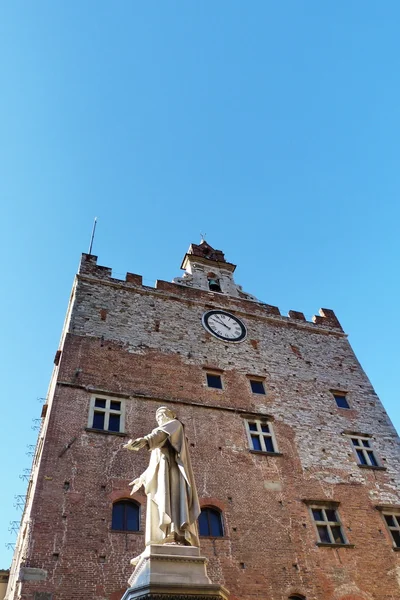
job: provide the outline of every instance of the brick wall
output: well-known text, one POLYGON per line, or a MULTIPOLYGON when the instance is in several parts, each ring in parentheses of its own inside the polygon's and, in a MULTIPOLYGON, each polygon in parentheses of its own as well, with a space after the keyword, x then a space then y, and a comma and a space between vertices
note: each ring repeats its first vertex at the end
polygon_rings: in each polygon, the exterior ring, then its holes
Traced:
POLYGON ((155 408, 166 403, 174 409, 186 427, 201 504, 222 509, 225 537, 200 539, 202 551, 209 559, 209 576, 229 588, 233 599, 285 600, 292 594, 302 594, 309 600, 392 600, 400 596, 398 557, 376 505, 400 505, 399 440, 369 381, 358 362, 334 314, 326 310, 310 324, 297 310, 284 317, 277 308, 159 281, 155 289, 142 286, 140 276, 129 274, 125 282, 113 279, 109 269, 97 266, 95 259, 84 255, 72 312, 55 377, 55 391, 45 421, 45 436, 29 516, 32 532, 24 553, 28 567, 47 570, 46 580, 22 582, 21 599, 33 600, 35 592, 50 592, 56 600, 119 600, 132 570, 129 560, 144 549, 145 495, 139 491, 134 497, 141 505, 142 533, 121 533, 110 530, 112 502, 129 496, 128 483, 146 468, 148 459, 146 451, 137 454, 121 449, 127 438, 147 434, 155 425, 155 408), (87 430, 90 399, 94 391, 122 399, 126 409, 126 437, 87 430), (307 500, 336 501, 349 547, 319 547, 307 500), (206 332, 200 321, 204 311, 223 307, 242 319, 248 330, 247 340, 239 344, 221 342, 206 332), (245 427, 247 414, 268 416, 274 428, 279 454, 275 456, 250 453, 245 427), (384 470, 360 469, 345 432, 370 434, 384 470), (206 369, 220 369, 224 390, 209 389, 206 384, 206 369), (266 396, 251 393, 248 375, 264 377, 266 396), (331 390, 345 390, 351 409, 337 408, 331 390))

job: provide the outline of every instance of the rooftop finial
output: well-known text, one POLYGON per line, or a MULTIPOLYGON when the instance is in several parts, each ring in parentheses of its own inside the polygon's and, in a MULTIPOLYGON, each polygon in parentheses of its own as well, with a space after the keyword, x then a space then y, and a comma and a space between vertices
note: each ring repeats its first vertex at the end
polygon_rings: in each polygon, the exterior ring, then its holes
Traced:
POLYGON ((204 233, 204 234, 200 232, 201 239, 200 243, 204 242, 206 237, 206 233, 204 233))

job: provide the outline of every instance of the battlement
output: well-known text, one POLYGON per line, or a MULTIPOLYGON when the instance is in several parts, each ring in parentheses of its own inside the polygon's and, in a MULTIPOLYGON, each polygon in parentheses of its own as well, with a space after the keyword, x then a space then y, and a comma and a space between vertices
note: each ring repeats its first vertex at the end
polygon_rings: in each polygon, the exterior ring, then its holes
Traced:
POLYGON ((81 259, 78 275, 88 276, 95 279, 121 285, 126 284, 130 287, 138 287, 165 292, 183 297, 189 299, 194 299, 208 301, 218 299, 218 303, 222 306, 230 304, 233 302, 239 305, 255 306, 265 314, 290 322, 302 323, 343 332, 341 325, 333 310, 325 308, 319 309, 319 315, 312 316, 312 321, 308 321, 303 313, 299 311, 289 310, 287 317, 281 313, 278 307, 261 302, 257 302, 241 298, 235 298, 222 293, 207 291, 192 287, 184 286, 171 282, 161 280, 157 280, 154 288, 147 286, 143 286, 143 280, 141 275, 135 274, 127 272, 124 280, 112 277, 112 269, 108 267, 97 265, 97 256, 83 253, 81 259))

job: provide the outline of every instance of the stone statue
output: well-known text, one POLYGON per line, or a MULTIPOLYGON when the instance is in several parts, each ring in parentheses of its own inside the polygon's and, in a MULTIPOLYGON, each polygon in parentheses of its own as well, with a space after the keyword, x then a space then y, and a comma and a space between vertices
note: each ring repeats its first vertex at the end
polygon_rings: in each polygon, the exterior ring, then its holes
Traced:
POLYGON ((183 426, 172 411, 166 407, 160 407, 156 412, 156 418, 158 425, 151 433, 143 437, 128 441, 123 447, 129 450, 139 450, 146 446, 151 452, 149 466, 142 475, 131 482, 132 488, 131 495, 143 485, 147 496, 146 532, 145 537, 146 546, 153 544, 181 544, 199 547, 197 527, 197 519, 200 513, 200 508, 191 465, 188 446, 183 426))

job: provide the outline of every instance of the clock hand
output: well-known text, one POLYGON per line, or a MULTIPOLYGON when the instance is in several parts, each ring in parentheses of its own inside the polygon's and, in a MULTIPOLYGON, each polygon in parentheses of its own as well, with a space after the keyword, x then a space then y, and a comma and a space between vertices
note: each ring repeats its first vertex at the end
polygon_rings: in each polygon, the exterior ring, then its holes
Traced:
POLYGON ((229 330, 231 330, 231 327, 227 326, 224 322, 219 320, 215 318, 215 319, 218 323, 222 325, 229 330))

